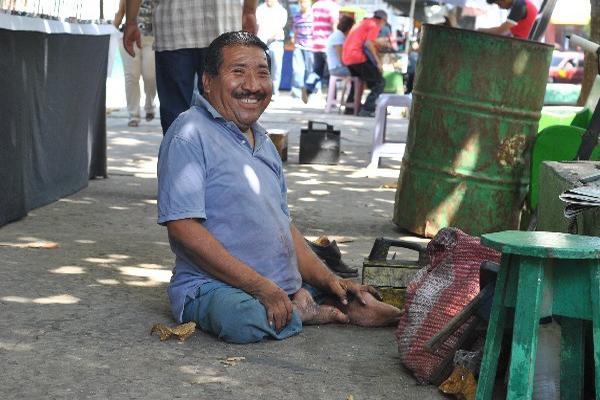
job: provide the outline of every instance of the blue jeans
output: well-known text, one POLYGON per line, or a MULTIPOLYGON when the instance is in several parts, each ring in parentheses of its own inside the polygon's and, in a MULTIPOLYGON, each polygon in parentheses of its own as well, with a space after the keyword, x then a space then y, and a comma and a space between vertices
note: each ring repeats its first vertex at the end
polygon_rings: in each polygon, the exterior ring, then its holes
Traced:
MULTIPOLYGON (((328 83, 329 77, 329 73, 327 61, 326 52, 318 51, 314 53, 313 70, 317 76, 318 81, 328 83)), ((319 89, 320 91, 320 84, 319 89)))
POLYGON ((194 76, 198 75, 198 81, 197 85, 199 93, 203 94, 202 85, 202 75, 204 71, 204 65, 206 52, 207 48, 193 48, 189 49, 182 49, 170 51, 160 51, 155 53, 157 91, 160 102, 160 106, 161 124, 164 135, 171 124, 181 112, 188 110, 191 104, 194 87, 194 76))
POLYGON ((313 71, 314 61, 314 54, 312 51, 303 49, 296 47, 293 53, 293 65, 292 94, 297 97, 301 97, 301 89, 306 88, 309 94, 314 92, 320 88, 320 77, 313 71))
POLYGON ((268 46, 269 51, 269 55, 271 59, 271 77, 273 84, 273 94, 278 96, 279 92, 279 88, 281 80, 283 59, 284 51, 284 42, 281 40, 271 42, 268 46))
MULTIPOLYGON (((302 332, 302 322, 298 313, 294 310, 290 323, 279 332, 269 325, 266 314, 266 310, 262 303, 242 290, 218 281, 213 281, 201 285, 195 298, 188 297, 183 311, 183 322, 195 321, 202 330, 213 334, 224 341, 242 344, 257 342, 270 338, 281 340, 302 332)), ((307 285, 302 286, 309 291, 317 303, 322 303, 326 296, 317 290, 307 285)))

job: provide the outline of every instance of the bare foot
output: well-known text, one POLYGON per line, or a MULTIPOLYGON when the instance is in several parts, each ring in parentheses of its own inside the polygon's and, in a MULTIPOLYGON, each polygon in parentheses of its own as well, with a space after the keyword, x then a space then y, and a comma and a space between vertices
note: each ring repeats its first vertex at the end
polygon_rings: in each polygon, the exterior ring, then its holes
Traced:
POLYGON ((337 308, 331 305, 325 305, 319 306, 313 299, 309 292, 302 288, 293 296, 292 303, 293 305, 299 313, 303 324, 309 325, 316 324, 339 323, 348 323, 350 318, 337 308))
POLYGON ((402 314, 401 310, 393 306, 378 300, 368 292, 363 292, 362 294, 367 304, 365 305, 361 304, 356 300, 352 300, 347 307, 347 313, 351 324, 367 327, 378 327, 396 325, 398 322, 402 314))

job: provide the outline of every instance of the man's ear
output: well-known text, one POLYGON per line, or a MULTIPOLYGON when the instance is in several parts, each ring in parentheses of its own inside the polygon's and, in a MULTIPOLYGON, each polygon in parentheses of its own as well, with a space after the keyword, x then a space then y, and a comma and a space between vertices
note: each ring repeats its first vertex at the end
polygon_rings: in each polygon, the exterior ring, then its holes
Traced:
POLYGON ((202 85, 204 93, 209 93, 212 81, 211 77, 208 73, 204 72, 203 71, 202 80, 202 85))

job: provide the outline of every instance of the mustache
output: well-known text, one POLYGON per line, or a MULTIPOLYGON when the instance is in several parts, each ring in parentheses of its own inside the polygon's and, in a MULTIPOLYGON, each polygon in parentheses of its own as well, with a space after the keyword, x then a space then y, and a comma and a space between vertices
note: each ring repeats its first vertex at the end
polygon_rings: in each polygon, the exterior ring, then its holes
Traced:
POLYGON ((253 97, 260 101, 266 98, 267 94, 263 91, 257 91, 241 90, 233 93, 233 97, 237 99, 240 99, 248 97, 253 97))

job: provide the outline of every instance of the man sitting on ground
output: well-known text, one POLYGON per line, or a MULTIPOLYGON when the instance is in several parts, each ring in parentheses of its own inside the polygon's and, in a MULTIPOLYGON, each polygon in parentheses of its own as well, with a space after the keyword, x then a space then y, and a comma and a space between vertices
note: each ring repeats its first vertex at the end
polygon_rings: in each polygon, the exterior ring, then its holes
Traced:
POLYGON ((294 224, 290 222, 282 164, 275 147, 257 121, 269 103, 272 93, 268 48, 255 36, 246 32, 230 32, 220 36, 211 43, 207 51, 206 66, 203 77, 204 97, 174 121, 161 144, 158 167, 158 222, 167 226, 171 247, 176 256, 176 263, 168 290, 172 311, 178 322, 194 321, 204 330, 230 342, 248 343, 270 338, 283 339, 301 332, 303 324, 352 323, 364 326, 378 326, 396 323, 401 313, 398 309, 377 300, 376 289, 336 277, 310 249, 294 224))

